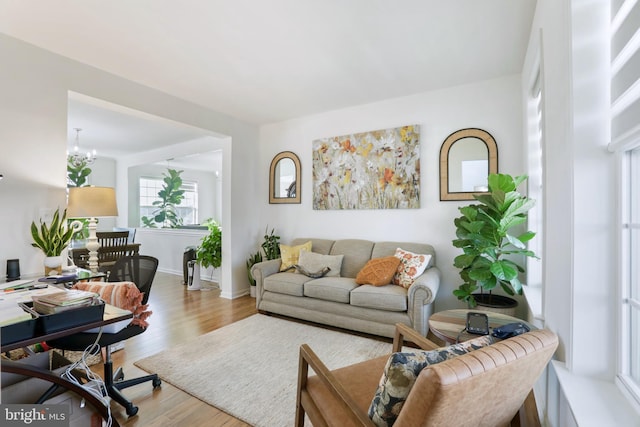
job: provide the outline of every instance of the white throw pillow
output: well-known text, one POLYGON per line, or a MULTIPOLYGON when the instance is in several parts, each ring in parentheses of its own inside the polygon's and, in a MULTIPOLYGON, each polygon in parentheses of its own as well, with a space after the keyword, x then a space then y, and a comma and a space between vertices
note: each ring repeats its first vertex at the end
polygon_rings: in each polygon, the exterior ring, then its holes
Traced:
POLYGON ((324 255, 309 251, 302 250, 299 256, 298 265, 299 265, 309 272, 316 272, 321 270, 326 267, 330 267, 330 271, 324 276, 329 277, 340 277, 341 267, 344 255, 324 255))

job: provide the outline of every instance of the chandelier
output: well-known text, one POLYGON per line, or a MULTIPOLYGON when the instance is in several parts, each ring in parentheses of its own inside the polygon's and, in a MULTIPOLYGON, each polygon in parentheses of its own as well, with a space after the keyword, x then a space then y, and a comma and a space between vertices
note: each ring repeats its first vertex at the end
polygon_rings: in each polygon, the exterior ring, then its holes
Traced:
POLYGON ((68 163, 72 165, 77 168, 93 164, 96 158, 96 150, 88 151, 85 153, 80 152, 79 145, 79 132, 83 129, 79 128, 73 128, 76 132, 76 139, 75 144, 73 148, 73 152, 68 154, 68 163))

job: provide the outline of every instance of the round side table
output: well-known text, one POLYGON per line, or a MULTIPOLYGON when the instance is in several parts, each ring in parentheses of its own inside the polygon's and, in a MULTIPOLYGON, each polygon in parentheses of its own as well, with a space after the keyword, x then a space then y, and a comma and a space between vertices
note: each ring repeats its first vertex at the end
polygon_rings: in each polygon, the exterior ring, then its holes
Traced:
POLYGON ((531 330, 538 329, 529 323, 517 318, 503 314, 485 311, 462 309, 456 309, 438 312, 432 315, 428 321, 430 330, 435 336, 449 344, 465 341, 479 336, 465 332, 461 332, 465 329, 467 314, 469 312, 478 312, 488 315, 490 329, 492 329, 507 324, 517 322, 525 323, 531 330))

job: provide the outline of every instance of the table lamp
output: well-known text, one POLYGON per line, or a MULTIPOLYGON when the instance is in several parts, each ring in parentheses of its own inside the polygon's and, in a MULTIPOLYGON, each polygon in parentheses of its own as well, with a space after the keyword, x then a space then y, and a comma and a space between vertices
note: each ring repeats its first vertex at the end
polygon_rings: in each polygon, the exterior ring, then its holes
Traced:
POLYGON ((89 186, 87 187, 71 187, 69 190, 67 213, 68 218, 89 218, 89 237, 86 247, 89 252, 89 269, 95 274, 98 270, 98 250, 100 246, 96 236, 97 222, 97 217, 110 217, 117 216, 118 213, 114 188, 106 187, 101 187, 89 186))

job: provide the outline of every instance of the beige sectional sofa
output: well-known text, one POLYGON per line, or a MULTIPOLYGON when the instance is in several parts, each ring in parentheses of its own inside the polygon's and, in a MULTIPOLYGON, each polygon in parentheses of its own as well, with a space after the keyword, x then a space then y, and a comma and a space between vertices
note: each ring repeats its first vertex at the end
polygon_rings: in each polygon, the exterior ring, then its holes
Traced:
POLYGON ((294 271, 280 272, 281 259, 270 260, 255 264, 251 270, 256 282, 256 302, 258 311, 283 315, 314 322, 386 337, 393 337, 396 323, 405 323, 426 337, 428 329, 428 318, 432 312, 432 305, 439 287, 440 272, 435 265, 435 252, 432 245, 406 242, 376 242, 355 239, 333 240, 309 238, 299 238, 291 242, 292 247, 312 241, 312 252, 325 255, 344 255, 339 276, 312 278, 294 271), (370 259, 393 256, 398 248, 418 254, 432 255, 427 268, 408 289, 392 284, 382 286, 358 285, 355 278, 370 259))

